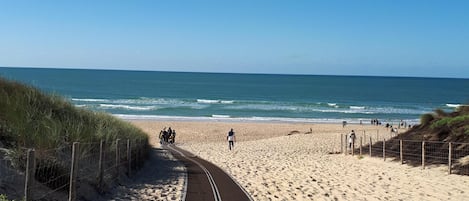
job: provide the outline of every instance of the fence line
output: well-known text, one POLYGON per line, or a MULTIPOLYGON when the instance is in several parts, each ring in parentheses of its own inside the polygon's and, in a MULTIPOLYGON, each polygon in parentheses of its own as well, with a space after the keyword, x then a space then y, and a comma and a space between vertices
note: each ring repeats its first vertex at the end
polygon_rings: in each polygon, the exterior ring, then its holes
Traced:
POLYGON ((108 142, 103 141, 99 142, 82 143, 76 142, 55 149, 43 150, 39 150, 20 148, 14 152, 4 153, 0 149, 0 187, 4 188, 13 187, 24 186, 21 190, 20 188, 12 189, 5 189, 8 193, 9 199, 42 200, 74 200, 78 197, 83 197, 90 196, 89 189, 85 190, 87 186, 93 188, 98 192, 104 192, 120 181, 119 177, 124 176, 131 177, 132 171, 140 169, 144 160, 147 156, 148 148, 148 140, 125 140, 108 142))
POLYGON ((469 143, 462 143, 435 141, 421 141, 411 140, 393 139, 397 134, 393 133, 381 135, 377 134, 375 138, 372 134, 366 135, 364 131, 362 135, 355 139, 360 139, 360 144, 354 143, 352 144, 353 148, 349 148, 348 136, 344 134, 340 135, 341 152, 345 150, 343 153, 347 155, 348 154, 360 153, 360 156, 364 155, 368 155, 371 157, 379 157, 384 159, 382 160, 391 159, 394 161, 399 161, 403 164, 406 164, 414 166, 421 166, 422 170, 430 166, 447 166, 449 174, 469 175, 469 143))

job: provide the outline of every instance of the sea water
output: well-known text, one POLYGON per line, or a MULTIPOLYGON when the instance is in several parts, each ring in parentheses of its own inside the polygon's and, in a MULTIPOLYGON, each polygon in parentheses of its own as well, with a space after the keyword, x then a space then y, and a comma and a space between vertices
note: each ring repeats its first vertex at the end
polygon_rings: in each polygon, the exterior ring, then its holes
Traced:
POLYGON ((395 77, 304 75, 240 74, 173 72, 101 70, 70 69, 20 68, 6 68, 0 67, 0 76, 29 84, 46 92, 63 96, 77 107, 106 112, 125 119, 203 120, 230 121, 270 121, 293 122, 340 122, 344 120, 354 123, 361 121, 366 123, 373 119, 378 119, 384 122, 397 122, 401 120, 418 123, 419 116, 439 108, 450 112, 458 106, 469 102, 469 79, 395 77))

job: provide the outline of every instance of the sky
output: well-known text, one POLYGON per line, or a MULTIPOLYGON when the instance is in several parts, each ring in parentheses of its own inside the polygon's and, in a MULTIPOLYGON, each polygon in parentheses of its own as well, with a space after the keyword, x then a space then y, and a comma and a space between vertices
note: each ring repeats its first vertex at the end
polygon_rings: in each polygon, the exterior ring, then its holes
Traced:
POLYGON ((469 78, 469 1, 404 0, 344 0, 304 1, 300 0, 232 1, 182 1, 178 0, 124 1, 49 1, 0 0, 0 67, 36 67, 114 69, 169 71, 296 74, 333 75, 355 75, 469 78))

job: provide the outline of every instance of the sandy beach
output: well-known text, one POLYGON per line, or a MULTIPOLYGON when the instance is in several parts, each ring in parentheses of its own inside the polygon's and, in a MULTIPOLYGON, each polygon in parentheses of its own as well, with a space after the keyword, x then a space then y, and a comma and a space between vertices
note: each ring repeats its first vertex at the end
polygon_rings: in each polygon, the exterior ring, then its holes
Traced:
MULTIPOLYGON (((177 131, 176 142, 177 146, 187 150, 217 165, 233 176, 252 196, 256 200, 466 200, 469 196, 469 176, 447 175, 446 167, 434 167, 423 170, 419 167, 413 167, 376 158, 365 157, 361 159, 356 156, 340 154, 330 154, 340 150, 340 134, 345 134, 354 129, 359 135, 364 131, 369 135, 375 133, 382 135, 390 132, 382 126, 362 125, 347 125, 344 129, 342 125, 332 124, 271 123, 217 122, 190 122, 132 121, 133 124, 139 127, 150 135, 152 145, 159 148, 158 132, 165 127, 171 127, 177 131), (235 130, 237 140, 233 151, 229 151, 225 136, 231 127, 235 130)), ((172 184, 161 184, 162 189, 184 189, 180 187, 184 182, 180 181, 172 184)), ((180 193, 174 196, 165 194, 169 197, 179 197, 180 193)))

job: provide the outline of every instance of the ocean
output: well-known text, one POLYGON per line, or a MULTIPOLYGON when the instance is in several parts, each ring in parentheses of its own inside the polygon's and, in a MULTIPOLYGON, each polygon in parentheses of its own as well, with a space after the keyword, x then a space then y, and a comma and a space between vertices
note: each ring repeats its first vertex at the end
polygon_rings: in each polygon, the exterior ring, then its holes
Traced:
POLYGON ((402 120, 418 124, 420 115, 431 112, 438 108, 452 112, 457 106, 469 103, 469 79, 394 77, 303 75, 243 74, 170 72, 70 69, 18 68, 0 67, 0 76, 8 79, 15 80, 37 87, 46 92, 63 96, 77 107, 98 111, 104 111, 124 119, 176 120, 245 121, 335 123, 345 121, 352 123, 364 122, 369 123, 371 119, 378 119, 384 122, 398 122, 402 120))

